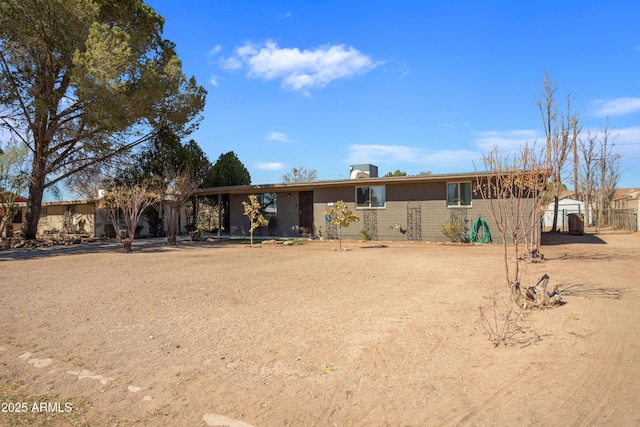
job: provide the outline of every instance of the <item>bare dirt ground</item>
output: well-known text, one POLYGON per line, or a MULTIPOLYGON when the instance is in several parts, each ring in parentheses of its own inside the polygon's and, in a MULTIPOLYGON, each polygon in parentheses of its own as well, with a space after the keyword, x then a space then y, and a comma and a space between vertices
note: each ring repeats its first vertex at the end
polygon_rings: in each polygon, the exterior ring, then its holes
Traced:
POLYGON ((553 237, 543 249, 548 262, 524 265, 524 282, 532 284, 545 272, 564 293, 564 306, 525 314, 521 331, 510 344, 494 348, 483 331, 478 309, 496 289, 504 289, 501 246, 455 246, 419 243, 343 242, 352 251, 336 252, 337 242, 312 242, 290 246, 266 245, 252 250, 240 244, 210 243, 175 248, 145 247, 127 255, 118 250, 0 261, 0 425, 228 426, 573 425, 640 425, 640 363, 640 235, 612 234, 553 237))

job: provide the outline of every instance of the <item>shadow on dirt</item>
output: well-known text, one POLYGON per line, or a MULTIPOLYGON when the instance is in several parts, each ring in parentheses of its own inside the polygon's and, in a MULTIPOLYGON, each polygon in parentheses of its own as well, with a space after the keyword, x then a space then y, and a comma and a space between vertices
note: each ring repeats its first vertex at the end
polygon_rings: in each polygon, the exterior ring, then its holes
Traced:
POLYGON ((605 244, 607 243, 595 235, 586 233, 581 235, 576 235, 561 233, 543 232, 541 235, 541 244, 544 246, 573 244, 605 244))
POLYGON ((42 258, 56 256, 97 253, 121 253, 124 255, 134 256, 138 253, 152 253, 163 252, 171 250, 190 250, 203 247, 214 248, 219 248, 223 246, 215 243, 203 242, 191 242, 186 240, 177 244, 179 245, 167 245, 164 240, 147 239, 143 239, 134 242, 132 250, 126 255, 120 243, 113 241, 80 244, 67 246, 61 246, 41 247, 29 249, 20 249, 0 251, 0 261, 13 260, 42 258))
POLYGON ((629 289, 630 288, 614 288, 594 287, 590 287, 586 285, 577 284, 575 285, 571 285, 565 288, 560 287, 560 293, 564 296, 595 298, 600 298, 616 300, 620 300, 629 289))
POLYGON ((566 252, 556 259, 563 260, 602 260, 606 261, 623 260, 627 260, 632 258, 629 254, 596 252, 594 253, 570 253, 566 252))

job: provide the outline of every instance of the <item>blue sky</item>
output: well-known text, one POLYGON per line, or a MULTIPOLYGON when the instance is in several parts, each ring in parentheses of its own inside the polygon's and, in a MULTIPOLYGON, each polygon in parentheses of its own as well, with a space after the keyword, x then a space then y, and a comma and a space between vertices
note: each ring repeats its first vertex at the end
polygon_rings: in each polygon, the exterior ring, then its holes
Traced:
POLYGON ((176 43, 185 74, 193 76, 209 91, 200 129, 192 135, 213 163, 224 152, 233 150, 251 173, 253 184, 279 182, 289 168, 300 165, 316 169, 320 180, 348 178, 349 164, 370 163, 377 165, 381 174, 398 169, 413 175, 426 170, 434 173, 471 172, 494 143, 506 149, 523 142, 544 141, 544 132, 538 104, 545 69, 557 87, 558 107, 564 110, 567 93, 571 93, 574 111, 579 111, 584 133, 603 129, 607 116, 622 162, 621 188, 640 185, 640 2, 634 1, 552 1, 524 2, 502 1, 342 1, 148 0, 149 4, 166 19, 164 36, 176 43))

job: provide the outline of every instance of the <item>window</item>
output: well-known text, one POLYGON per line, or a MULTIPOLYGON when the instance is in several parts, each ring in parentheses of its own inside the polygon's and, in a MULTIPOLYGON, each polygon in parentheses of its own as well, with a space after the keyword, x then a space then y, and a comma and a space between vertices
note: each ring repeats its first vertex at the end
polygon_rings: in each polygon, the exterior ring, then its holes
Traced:
POLYGON ((45 221, 47 221, 48 215, 48 210, 46 206, 42 206, 41 208, 40 215, 40 220, 45 221))
POLYGON ((386 203, 385 190, 385 186, 371 186, 369 187, 356 187, 356 208, 384 208, 386 203))
POLYGON ((15 224, 22 224, 23 220, 22 208, 14 208, 12 214, 12 223, 15 224))
POLYGON ((257 199, 260 204, 262 208, 262 212, 265 217, 273 217, 277 215, 277 193, 263 193, 258 195, 257 199))
POLYGON ((456 182, 454 183, 447 183, 447 207, 453 207, 464 206, 469 207, 471 206, 472 198, 472 182, 456 182))

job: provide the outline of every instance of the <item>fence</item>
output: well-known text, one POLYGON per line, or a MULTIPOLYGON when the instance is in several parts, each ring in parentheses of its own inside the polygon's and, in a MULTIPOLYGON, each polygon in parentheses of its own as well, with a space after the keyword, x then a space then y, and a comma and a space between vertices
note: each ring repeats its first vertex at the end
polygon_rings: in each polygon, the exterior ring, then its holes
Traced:
POLYGON ((638 218, 634 208, 628 208, 624 209, 607 209, 603 210, 603 214, 606 224, 616 228, 633 232, 638 231, 638 218))

